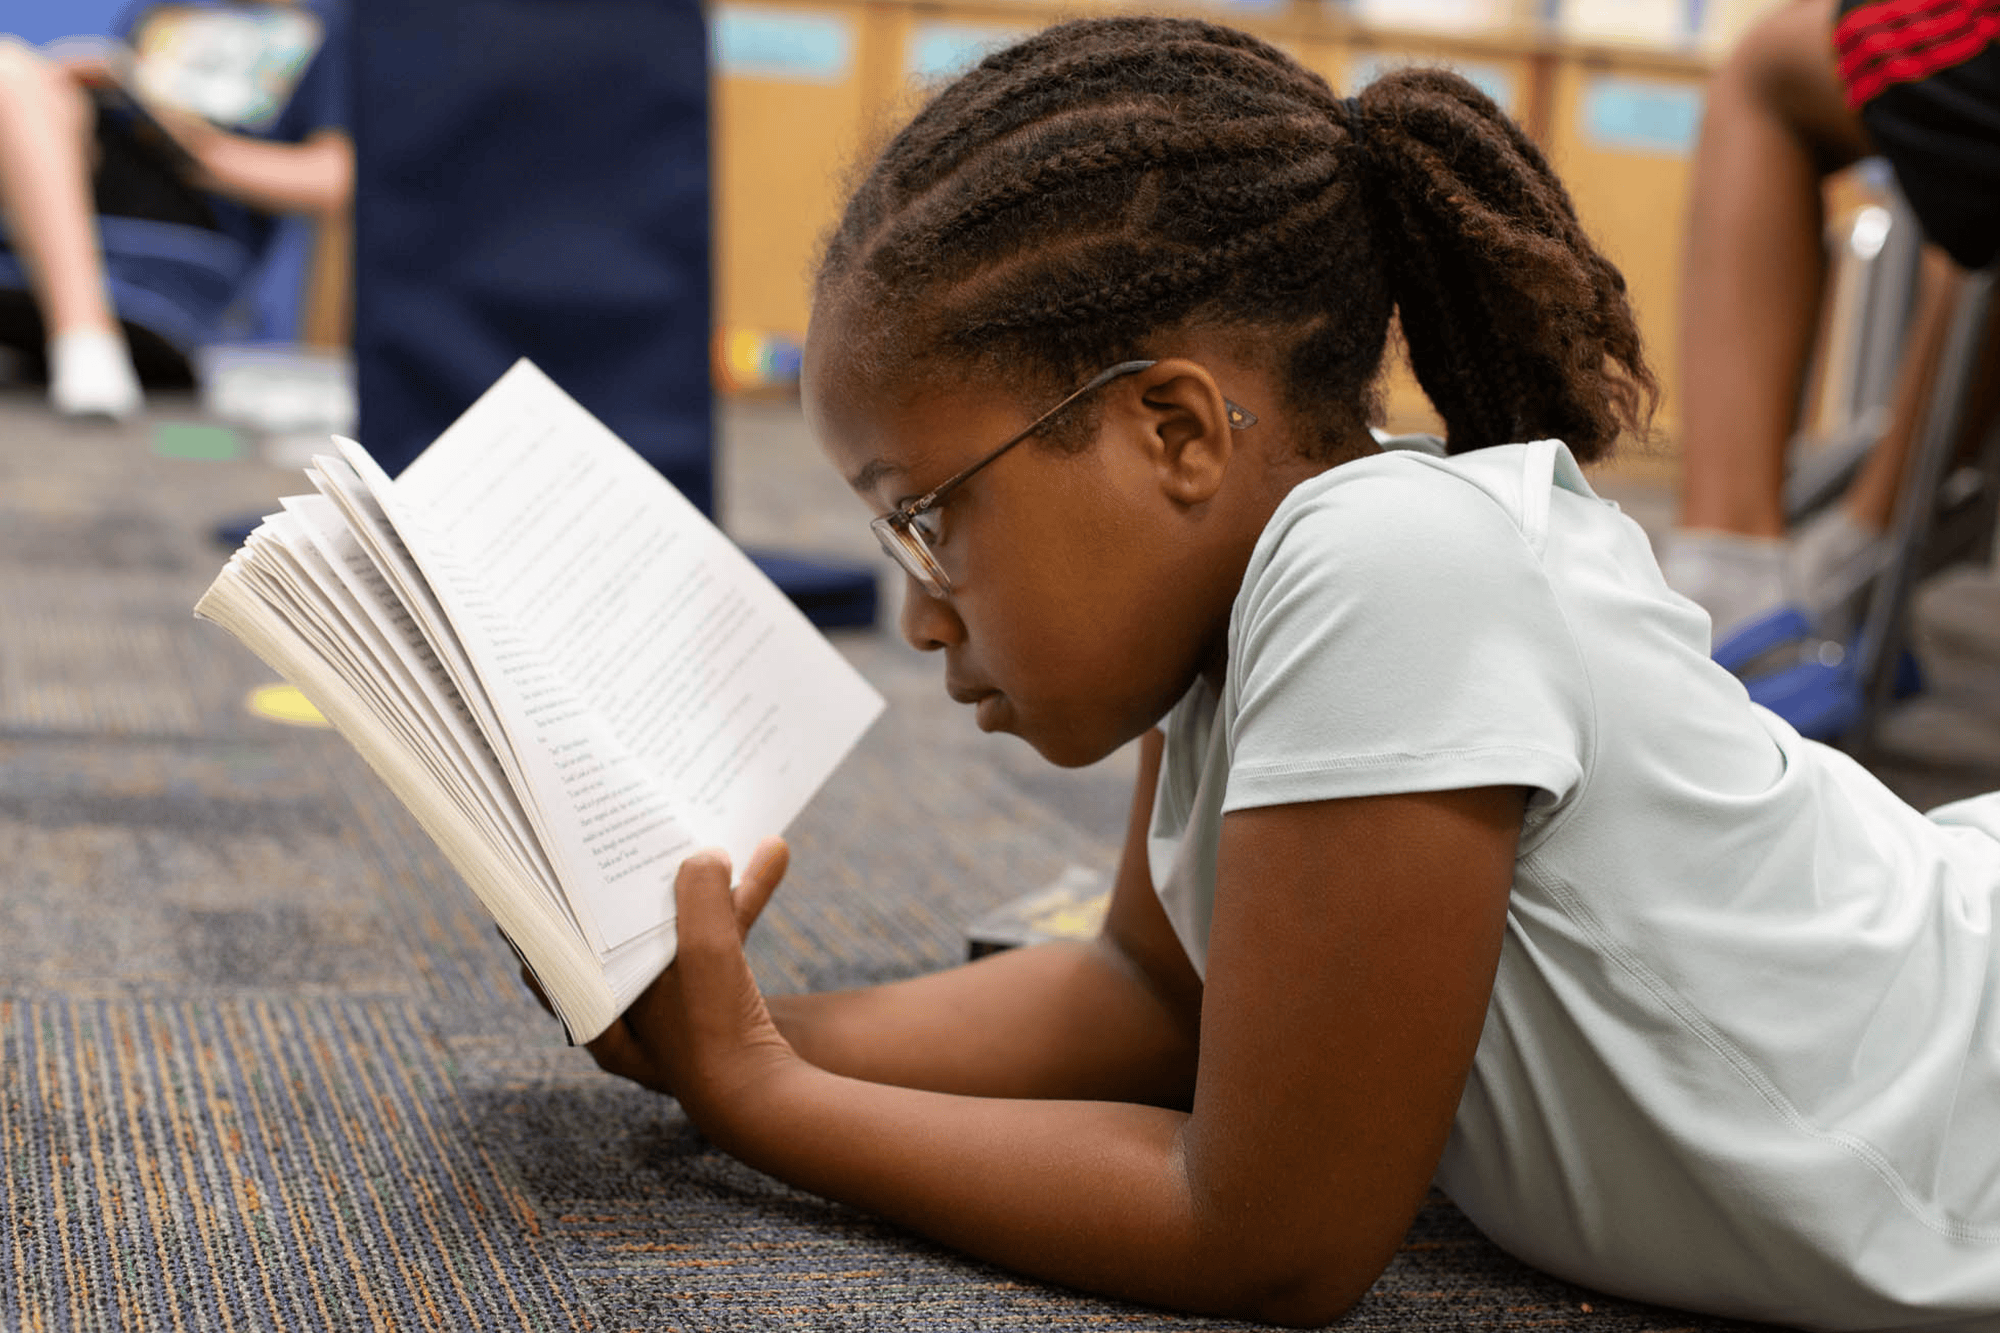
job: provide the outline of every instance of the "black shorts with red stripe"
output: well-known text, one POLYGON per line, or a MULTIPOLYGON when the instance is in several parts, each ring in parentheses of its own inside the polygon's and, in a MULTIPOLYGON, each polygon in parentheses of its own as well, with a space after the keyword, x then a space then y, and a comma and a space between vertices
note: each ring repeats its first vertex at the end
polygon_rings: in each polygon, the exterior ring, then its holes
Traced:
POLYGON ((1927 236, 1966 268, 1987 267, 2000 252, 2000 0, 1840 0, 1834 35, 1835 52, 1848 103, 1857 110, 1880 152, 1888 159, 1927 236))

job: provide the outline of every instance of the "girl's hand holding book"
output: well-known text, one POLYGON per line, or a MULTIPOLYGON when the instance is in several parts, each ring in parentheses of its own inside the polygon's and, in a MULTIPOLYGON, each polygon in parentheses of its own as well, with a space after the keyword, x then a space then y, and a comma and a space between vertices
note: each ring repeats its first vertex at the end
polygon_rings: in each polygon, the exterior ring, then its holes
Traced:
POLYGON ((676 1098, 705 1129, 711 1113, 768 1066, 797 1058, 773 1022, 743 953, 742 943, 786 872, 790 853, 782 839, 768 838, 756 849, 741 881, 731 888, 729 860, 719 852, 703 851, 683 862, 675 881, 678 940, 676 959, 619 1020, 587 1047, 601 1068, 676 1098))

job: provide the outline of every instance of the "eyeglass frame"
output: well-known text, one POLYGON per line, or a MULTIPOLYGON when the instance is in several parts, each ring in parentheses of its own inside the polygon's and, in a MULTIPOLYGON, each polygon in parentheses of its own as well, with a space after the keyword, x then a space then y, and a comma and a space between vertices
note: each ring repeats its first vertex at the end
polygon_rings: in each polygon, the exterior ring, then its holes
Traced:
MULTIPOLYGON (((920 496, 904 502, 872 520, 869 525, 886 553, 934 598, 943 598, 952 591, 952 583, 915 520, 935 509, 953 490, 1034 434, 1078 400, 1120 378, 1143 371, 1157 364, 1157 360, 1133 360, 1121 362, 1102 370, 997 448, 920 496)), ((1233 429, 1245 429, 1258 423, 1256 415, 1227 398, 1223 399, 1229 425, 1233 429)))

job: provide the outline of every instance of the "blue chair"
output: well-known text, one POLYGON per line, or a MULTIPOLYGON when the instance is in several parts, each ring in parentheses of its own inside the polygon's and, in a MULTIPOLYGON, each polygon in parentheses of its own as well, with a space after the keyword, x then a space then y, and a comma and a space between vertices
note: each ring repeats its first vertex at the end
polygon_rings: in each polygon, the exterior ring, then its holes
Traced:
MULTIPOLYGON (((177 362, 183 368, 201 346, 222 338, 262 341, 292 341, 299 335, 302 301, 315 238, 314 224, 303 218, 283 219, 263 253, 253 253, 233 239, 206 229, 133 218, 99 219, 112 305, 126 327, 142 370, 171 379, 177 362)), ((107 35, 133 0, 6 0, 0 7, 0 30, 38 44, 65 36, 107 35)), ((8 338, 40 360, 40 322, 27 299, 28 285, 23 266, 0 230, 0 293, 9 294, 14 317, 6 320, 8 338)))
POLYGON ((2000 508, 2000 417, 1990 422, 1970 453, 1961 452, 1970 415, 1990 408, 1980 394, 1991 371, 1994 270, 1968 275, 1955 298, 1948 330, 1914 441, 1888 542, 1887 562, 1869 586, 1859 632, 1847 643, 1822 642, 1801 612, 1786 607, 1737 631, 1713 649, 1716 660, 1743 677, 1751 697, 1785 718, 1803 734, 1865 754, 1888 704, 1921 688, 1921 677, 1909 648, 1911 603, 1919 580, 1953 563, 1990 560, 2000 508))

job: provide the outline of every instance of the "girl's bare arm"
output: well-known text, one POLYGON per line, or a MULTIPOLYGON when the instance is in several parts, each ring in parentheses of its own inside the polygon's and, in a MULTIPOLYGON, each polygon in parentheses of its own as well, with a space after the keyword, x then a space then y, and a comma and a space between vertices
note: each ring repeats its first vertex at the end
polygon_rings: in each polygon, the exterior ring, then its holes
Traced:
MULTIPOLYGON (((148 100, 146 110, 193 160, 197 168, 192 184, 269 213, 301 213, 324 217, 344 210, 351 200, 354 174, 352 141, 345 132, 331 128, 318 131, 300 143, 275 142, 225 131, 190 111, 148 100)), ((118 41, 84 41, 64 43, 51 51, 50 60, 78 83, 87 86, 126 86, 113 72, 131 56, 118 41)))
POLYGON ((268 213, 300 213, 323 217, 344 211, 352 196, 354 170, 352 143, 344 131, 323 129, 300 143, 273 142, 212 129, 205 134, 195 130, 184 142, 201 167, 194 184, 268 213))
POLYGON ((321 129, 300 143, 274 142, 226 131, 190 112, 150 102, 147 108, 157 122, 193 160, 191 184, 272 214, 298 213, 326 217, 346 210, 353 192, 354 162, 352 142, 344 130, 321 129))
POLYGON ((892 1218, 959 1248, 1036 1276, 1148 1303, 1298 1323, 1329 1321, 1364 1292, 1390 1257, 1421 1200, 1445 1140, 1480 1030, 1499 949, 1523 804, 1517 789, 1484 789, 1326 802, 1241 812, 1226 817, 1192 1112, 1126 1102, 967 1096, 864 1081, 803 1061, 768 1018, 743 960, 720 865, 691 861, 680 883, 681 956, 632 1012, 637 1039, 668 1075, 690 1115, 722 1147, 784 1180, 892 1218))
POLYGON ((1201 988, 1151 888, 1145 844, 1162 741, 1157 731, 1142 740, 1139 770, 1111 907, 1102 937, 1089 943, 1062 942, 1006 951, 965 966, 864 990, 771 998, 768 1004, 779 1029, 801 1056, 823 1069, 869 1081, 982 1096, 1097 1098, 1187 1107, 1193 1090, 1201 988))

